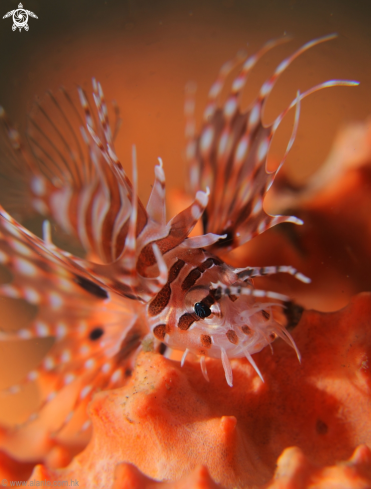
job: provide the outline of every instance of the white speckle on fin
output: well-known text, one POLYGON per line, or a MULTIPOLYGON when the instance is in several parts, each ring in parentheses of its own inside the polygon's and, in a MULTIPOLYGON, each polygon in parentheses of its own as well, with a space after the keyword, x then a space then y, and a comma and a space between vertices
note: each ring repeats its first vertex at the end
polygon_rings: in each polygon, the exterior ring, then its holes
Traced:
POLYGON ((26 339, 32 338, 33 335, 32 334, 28 329, 22 329, 18 331, 17 334, 19 338, 26 339))
POLYGON ((91 425, 91 421, 89 420, 88 420, 84 422, 82 426, 80 431, 82 432, 87 430, 90 426, 91 425))
POLYGON ((237 101, 235 97, 231 97, 226 103, 224 107, 224 114, 226 117, 227 118, 232 118, 235 114, 238 108, 237 101))
POLYGON ((61 322, 58 322, 55 331, 56 338, 60 339, 66 336, 68 331, 67 325, 65 323, 61 322))
POLYGON ((30 185, 31 189, 35 195, 39 197, 44 196, 46 192, 46 181, 44 177, 40 176, 36 176, 31 180, 30 185))
POLYGON ((94 368, 96 363, 94 359, 93 358, 89 358, 89 359, 85 361, 84 366, 86 369, 90 369, 94 368))
POLYGON ((30 371, 27 375, 27 380, 32 381, 36 380, 38 377, 38 372, 35 370, 30 371))
POLYGON ((119 369, 116 369, 111 376, 110 381, 110 382, 114 384, 118 382, 119 382, 120 378, 121 380, 122 375, 122 371, 119 367, 119 369))
POLYGON ((80 394, 80 398, 83 399, 89 394, 92 389, 92 387, 91 385, 87 385, 81 390, 80 394))
POLYGON ((45 337, 50 336, 50 330, 47 324, 41 321, 36 321, 35 324, 35 333, 36 333, 38 337, 45 337))
POLYGON ((206 155, 210 150, 212 145, 212 142, 214 137, 214 133, 213 129, 209 126, 203 133, 201 137, 200 144, 200 148, 202 152, 202 153, 206 155))
POLYGON ((50 307, 54 309, 58 309, 62 306, 63 302, 62 298, 58 293, 54 292, 50 292, 49 295, 49 301, 50 307))
POLYGON ((45 358, 43 362, 43 366, 45 370, 49 371, 55 368, 55 363, 52 357, 45 357, 45 358))
POLYGON ((111 368, 111 364, 108 362, 102 365, 104 366, 101 367, 101 371, 105 374, 107 374, 111 368))
POLYGON ((27 260, 20 258, 18 258, 14 260, 14 264, 17 271, 22 274, 27 276, 34 277, 37 275, 38 271, 34 265, 30 262, 27 260))
POLYGON ((64 384, 67 385, 73 382, 76 378, 74 374, 70 373, 69 373, 65 375, 63 381, 64 379, 64 384))

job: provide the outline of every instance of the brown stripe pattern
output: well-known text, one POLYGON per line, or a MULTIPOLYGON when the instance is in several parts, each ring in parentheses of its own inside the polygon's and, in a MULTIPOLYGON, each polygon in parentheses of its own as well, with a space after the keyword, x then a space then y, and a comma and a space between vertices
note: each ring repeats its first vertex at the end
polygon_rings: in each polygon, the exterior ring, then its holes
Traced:
POLYGON ((152 301, 148 308, 148 312, 150 316, 155 316, 161 313, 169 303, 171 295, 171 290, 170 285, 177 277, 185 264, 184 260, 178 259, 172 266, 169 271, 168 281, 165 285, 155 297, 152 301))
POLYGON ((191 270, 187 276, 184 280, 182 284, 182 290, 186 291, 190 289, 202 275, 206 270, 210 268, 214 265, 220 265, 223 263, 220 259, 216 258, 209 258, 200 265, 191 270))
POLYGON ((165 337, 166 333, 166 324, 159 324, 153 329, 153 333, 156 338, 161 341, 163 341, 165 337))
POLYGON ((178 328, 184 331, 188 330, 193 323, 193 322, 201 320, 196 315, 185 313, 179 319, 178 324, 178 328))

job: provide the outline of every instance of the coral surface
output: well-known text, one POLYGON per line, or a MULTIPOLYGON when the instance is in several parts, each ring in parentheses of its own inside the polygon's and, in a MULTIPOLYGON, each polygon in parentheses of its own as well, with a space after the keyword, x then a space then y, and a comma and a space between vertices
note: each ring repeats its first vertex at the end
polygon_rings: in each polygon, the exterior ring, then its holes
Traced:
POLYGON ((133 377, 125 387, 97 394, 90 406, 90 415, 93 422, 93 438, 84 451, 75 457, 70 465, 63 469, 53 470, 38 466, 30 478, 54 481, 76 479, 82 487, 150 487, 152 483, 125 462, 132 464, 150 479, 180 481, 164 487, 183 487, 189 476, 189 487, 213 487, 212 480, 228 488, 263 487, 273 476, 278 458, 278 467, 272 487, 310 487, 311 481, 318 480, 316 487, 370 487, 370 451, 360 447, 349 462, 335 467, 336 462, 348 460, 358 445, 371 443, 370 365, 371 347, 370 321, 371 311, 371 294, 363 293, 353 299, 345 309, 333 313, 305 312, 292 334, 303 356, 302 364, 298 363, 295 353, 281 339, 273 342, 274 354, 267 348, 254 356, 265 378, 263 384, 248 362, 241 360, 233 360, 235 386, 231 389, 226 383, 220 361, 208 360, 210 383, 205 382, 197 362, 189 361, 181 368, 179 363, 171 361, 154 352, 141 353, 133 377), (206 466, 212 481, 204 470, 197 468, 200 464, 206 466))

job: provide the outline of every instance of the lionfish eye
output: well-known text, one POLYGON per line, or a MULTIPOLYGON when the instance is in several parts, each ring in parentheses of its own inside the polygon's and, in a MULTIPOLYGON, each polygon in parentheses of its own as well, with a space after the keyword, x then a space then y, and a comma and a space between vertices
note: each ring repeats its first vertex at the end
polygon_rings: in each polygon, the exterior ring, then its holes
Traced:
POLYGON ((210 316, 211 312, 210 308, 208 306, 201 302, 198 302, 194 304, 194 310, 197 316, 203 319, 209 316, 210 316))

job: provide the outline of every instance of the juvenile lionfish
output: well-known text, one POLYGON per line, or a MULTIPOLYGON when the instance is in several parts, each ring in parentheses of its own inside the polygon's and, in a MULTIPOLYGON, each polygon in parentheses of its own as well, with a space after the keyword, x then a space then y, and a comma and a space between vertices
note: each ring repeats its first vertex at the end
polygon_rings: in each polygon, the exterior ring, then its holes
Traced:
POLYGON ((1 340, 28 339, 38 337, 55 337, 55 343, 39 367, 29 373, 24 382, 8 389, 14 393, 26 382, 47 377, 51 379, 41 407, 53 399, 69 383, 80 382, 73 407, 65 422, 70 420, 78 406, 85 407, 96 390, 113 388, 122 385, 144 338, 151 334, 156 348, 163 344, 171 349, 183 351, 182 364, 189 352, 199 356, 202 373, 207 381, 206 357, 221 358, 227 383, 232 386, 232 371, 229 359, 246 357, 263 381, 262 375, 251 356, 279 337, 294 348, 299 359, 300 354, 290 334, 273 313, 273 306, 283 307, 289 298, 281 294, 254 288, 252 279, 259 276, 285 272, 304 282, 310 281, 291 266, 248 267, 235 269, 225 264, 220 255, 241 245, 271 227, 284 222, 303 224, 293 216, 270 216, 263 209, 264 198, 294 141, 298 125, 301 99, 324 87, 357 85, 351 81, 328 81, 298 95, 270 126, 262 125, 262 114, 266 100, 280 74, 304 51, 335 36, 328 36, 307 43, 280 64, 272 75, 263 85, 249 109, 242 112, 239 100, 250 71, 263 54, 281 41, 270 41, 258 53, 242 61, 240 55, 224 65, 211 88, 200 135, 195 135, 193 90, 188 91, 185 108, 186 116, 187 155, 190 171, 189 187, 196 197, 191 205, 166 223, 165 206, 165 177, 161 158, 155 169, 155 181, 146 209, 137 196, 137 168, 135 147, 132 156, 133 177, 130 182, 114 150, 118 121, 111 127, 101 85, 93 79, 92 102, 82 88, 78 88, 79 101, 62 88, 58 96, 47 93, 48 105, 39 104, 37 114, 31 114, 27 133, 28 150, 1 108, 3 162, 11 164, 17 179, 12 202, 20 212, 38 213, 45 217, 42 240, 0 208, 0 262, 14 274, 11 283, 0 285, 0 295, 11 298, 21 298, 36 306, 37 312, 29 326, 14 332, 1 332, 1 340), (268 173, 266 165, 270 143, 285 114, 295 107, 295 121, 286 152, 277 170, 268 173), (76 257, 52 243, 49 218, 71 237, 77 239, 87 254, 88 260, 76 257), (218 101, 229 72, 242 62, 242 67, 223 106, 218 101), (188 237, 201 218, 204 235, 188 237))

